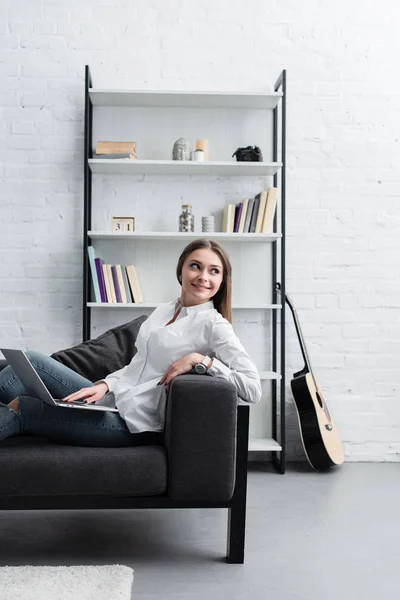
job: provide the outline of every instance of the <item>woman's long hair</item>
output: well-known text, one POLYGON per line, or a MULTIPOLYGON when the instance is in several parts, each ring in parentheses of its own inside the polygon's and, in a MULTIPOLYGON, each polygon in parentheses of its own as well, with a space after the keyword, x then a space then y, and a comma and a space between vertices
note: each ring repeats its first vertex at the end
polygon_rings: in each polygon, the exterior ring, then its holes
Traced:
POLYGON ((183 265, 188 255, 198 249, 210 249, 218 254, 221 260, 223 267, 223 277, 222 282, 218 291, 212 298, 216 310, 232 324, 232 311, 231 307, 232 289, 232 269, 229 257, 225 249, 217 242, 213 240, 204 238, 199 238, 187 245, 182 252, 179 258, 177 265, 176 272, 179 284, 183 265))

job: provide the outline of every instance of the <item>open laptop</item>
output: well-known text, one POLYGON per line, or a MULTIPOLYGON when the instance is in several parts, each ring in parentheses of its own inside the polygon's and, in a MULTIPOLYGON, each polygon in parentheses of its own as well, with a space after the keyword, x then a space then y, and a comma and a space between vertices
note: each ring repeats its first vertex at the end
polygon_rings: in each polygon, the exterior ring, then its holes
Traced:
POLYGON ((45 403, 53 406, 101 411, 118 412, 116 408, 96 403, 87 404, 83 403, 83 399, 73 402, 64 402, 58 399, 54 399, 30 361, 24 351, 12 349, 0 349, 9 364, 24 386, 27 393, 34 397, 41 399, 45 403))

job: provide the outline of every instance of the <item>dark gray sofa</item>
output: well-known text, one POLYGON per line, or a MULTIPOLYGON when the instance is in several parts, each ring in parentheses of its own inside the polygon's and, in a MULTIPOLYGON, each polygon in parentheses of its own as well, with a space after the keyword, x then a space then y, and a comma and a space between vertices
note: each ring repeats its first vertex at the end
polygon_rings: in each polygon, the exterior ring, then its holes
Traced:
MULTIPOLYGON (((226 561, 232 563, 244 563, 249 406, 239 405, 235 387, 225 380, 205 375, 185 374, 174 379, 170 387, 167 403, 166 424, 158 445, 150 445, 128 448, 98 448, 70 446, 52 443, 46 439, 27 435, 8 439, 0 443, 0 510, 57 509, 198 508, 228 508, 228 524, 226 561)), ((135 350, 133 341, 144 316, 76 347, 52 355, 94 381, 130 362, 135 350), (133 348, 128 355, 124 354, 126 348, 133 348)), ((0 361, 0 369, 6 365, 5 361, 0 361)))

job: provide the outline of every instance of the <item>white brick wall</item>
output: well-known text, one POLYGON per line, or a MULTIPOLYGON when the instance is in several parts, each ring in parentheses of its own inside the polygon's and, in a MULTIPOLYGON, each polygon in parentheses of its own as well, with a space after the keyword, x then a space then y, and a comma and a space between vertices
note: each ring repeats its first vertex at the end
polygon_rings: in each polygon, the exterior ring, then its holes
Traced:
MULTIPOLYGON (((81 231, 84 64, 90 64, 96 87, 119 85, 143 89, 268 90, 284 67, 288 72, 288 235, 287 256, 288 288, 297 307, 313 365, 342 436, 348 460, 398 461, 400 456, 399 353, 400 318, 399 243, 399 164, 400 88, 398 66, 399 47, 397 25, 400 10, 396 0, 366 1, 361 5, 343 0, 312 0, 305 5, 294 0, 203 0, 197 3, 180 0, 42 0, 4 0, 0 30, 0 223, 0 343, 33 347, 49 352, 79 341, 81 328, 81 231)), ((288 311, 288 377, 303 365, 288 311)), ((289 458, 302 456, 296 420, 289 403, 289 458)))

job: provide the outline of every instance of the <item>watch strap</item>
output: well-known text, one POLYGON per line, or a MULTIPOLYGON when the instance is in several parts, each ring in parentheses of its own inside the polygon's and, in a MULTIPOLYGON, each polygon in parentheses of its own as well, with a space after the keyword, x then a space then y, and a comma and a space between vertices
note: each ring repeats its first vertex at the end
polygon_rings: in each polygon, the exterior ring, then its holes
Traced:
POLYGON ((201 364, 203 364, 206 368, 206 370, 211 360, 211 358, 210 357, 206 355, 202 361, 201 360, 201 364))

